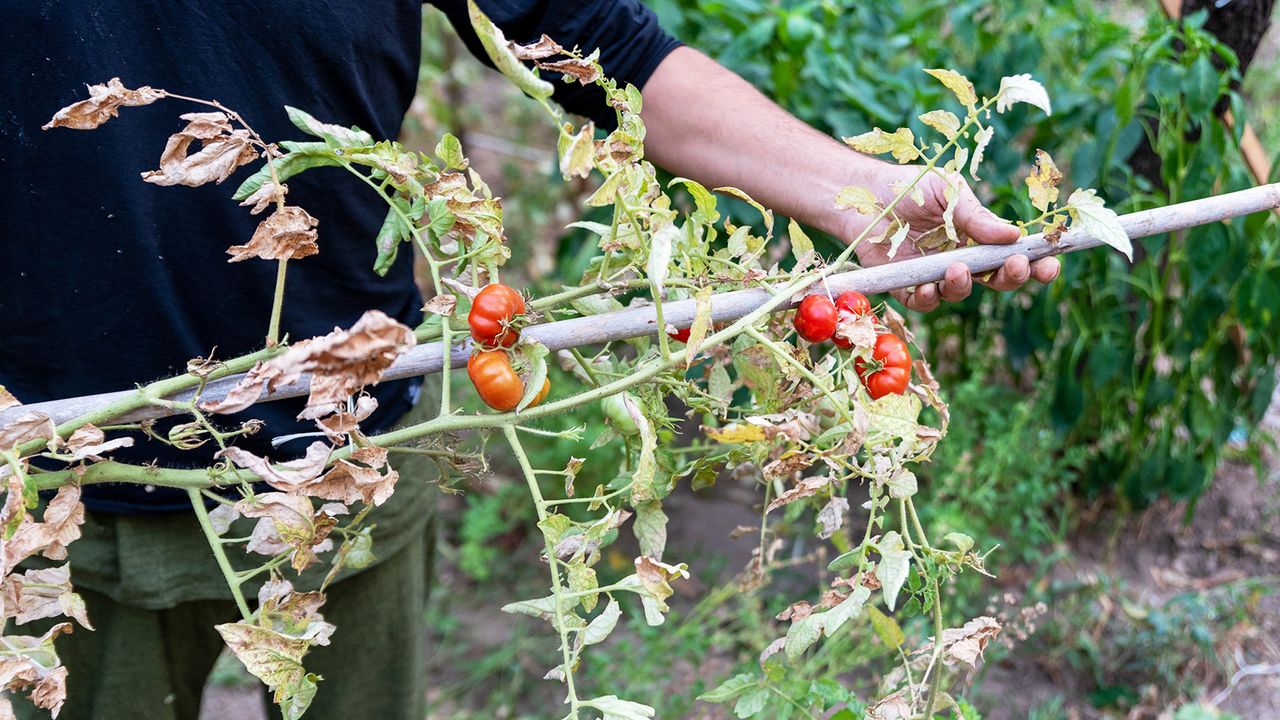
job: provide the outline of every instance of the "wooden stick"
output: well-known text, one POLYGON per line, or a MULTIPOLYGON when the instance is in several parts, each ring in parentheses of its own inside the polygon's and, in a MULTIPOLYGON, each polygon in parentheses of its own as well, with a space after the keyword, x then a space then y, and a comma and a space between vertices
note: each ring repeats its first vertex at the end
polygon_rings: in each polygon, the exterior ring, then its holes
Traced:
MULTIPOLYGON (((1101 241, 1074 231, 1065 234, 1055 243, 1046 242, 1041 235, 1031 235, 1009 245, 979 245, 829 276, 825 283, 833 294, 851 290, 875 294, 942 280, 948 267, 959 261, 975 273, 998 269, 1011 255, 1022 254, 1032 260, 1101 246, 1101 241)), ((1280 183, 1123 215, 1119 220, 1131 239, 1142 238, 1280 208, 1280 183)), ((644 305, 604 314, 545 323, 525 328, 523 335, 541 342, 553 351, 657 334, 655 308, 644 305)), ((59 424, 138 392, 131 390, 24 405, 0 412, 0 427, 27 410, 41 411, 59 424)), ((414 347, 394 363, 383 376, 384 381, 441 372, 445 361, 441 342, 414 347)), ((772 296, 768 290, 754 288, 720 293, 712 298, 712 321, 726 324, 741 318, 772 296)), ((679 327, 691 325, 696 312, 694 299, 664 303, 664 321, 679 327)), ((150 406, 117 417, 112 422, 123 423, 157 418, 179 413, 168 408, 150 406)), ((235 375, 208 383, 202 395, 202 400, 220 400, 243 376, 235 375)), ((308 378, 263 395, 262 402, 306 395, 309 387, 308 378)), ((450 365, 463 367, 471 351, 470 340, 453 348, 450 365)), ((190 390, 171 397, 176 400, 191 400, 190 390)), ((795 305, 788 302, 777 309, 783 311, 795 305)))

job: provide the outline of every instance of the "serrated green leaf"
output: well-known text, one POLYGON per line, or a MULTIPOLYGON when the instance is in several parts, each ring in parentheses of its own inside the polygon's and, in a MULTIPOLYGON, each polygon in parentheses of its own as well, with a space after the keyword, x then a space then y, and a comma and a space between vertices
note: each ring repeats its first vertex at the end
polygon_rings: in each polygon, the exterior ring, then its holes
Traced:
POLYGON ((668 188, 677 184, 684 185, 695 201, 695 210, 690 216, 695 223, 709 225, 718 221, 721 215, 716 208, 716 199, 705 187, 696 181, 681 177, 676 177, 668 183, 668 188))
MULTIPOLYGON (((293 145, 297 149, 272 161, 278 178, 282 183, 304 171, 317 167, 339 166, 342 162, 325 143, 298 143, 293 145)), ((265 162, 262 167, 247 178, 237 189, 232 197, 236 200, 243 200, 247 198, 272 179, 270 168, 265 162)))

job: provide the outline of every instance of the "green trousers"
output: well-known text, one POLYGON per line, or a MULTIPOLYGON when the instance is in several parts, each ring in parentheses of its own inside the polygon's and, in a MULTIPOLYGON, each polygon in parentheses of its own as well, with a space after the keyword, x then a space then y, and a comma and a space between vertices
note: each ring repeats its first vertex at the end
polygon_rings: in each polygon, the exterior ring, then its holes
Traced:
MULTIPOLYGON (((74 587, 83 596, 94 632, 79 627, 54 643, 69 672, 68 697, 59 720, 197 720, 203 686, 224 644, 213 625, 236 621, 240 616, 192 512, 136 517, 86 513, 81 538, 67 548, 74 587)), ((395 455, 390 462, 401 474, 393 497, 369 514, 376 564, 360 571, 346 571, 328 588, 321 614, 337 628, 328 646, 314 647, 302 660, 307 671, 323 676, 306 720, 422 720, 425 716, 425 612, 434 546, 435 467, 422 455, 395 455)), ((329 567, 323 561, 299 576, 287 570, 282 574, 300 591, 316 589, 329 567)), ((236 570, 251 568, 266 559, 229 546, 228 557, 236 570)), ((10 693, 16 712, 22 720, 50 716, 10 693)), ((17 634, 38 636, 62 617, 16 627, 17 634)), ((401 424, 428 418, 435 404, 427 397, 401 424)), ((227 537, 246 537, 257 520, 242 518, 232 525, 227 537)), ((39 557, 23 562, 23 568, 60 564, 39 557)), ((257 581, 241 587, 251 603, 257 596, 257 581)))
MULTIPOLYGON (((96 631, 79 628, 55 642, 69 673, 68 699, 58 718, 62 720, 197 720, 204 684, 224 644, 212 626, 239 619, 232 600, 192 601, 156 611, 122 604, 92 590, 80 589, 96 631)), ((429 525, 395 554, 374 567, 331 585, 322 611, 326 620, 338 626, 328 646, 315 647, 304 659, 304 667, 324 678, 306 715, 307 720, 344 720, 358 718, 389 720, 422 720, 425 716, 425 602, 431 577, 432 539, 429 525)), ((35 709, 23 699, 13 698, 19 719, 48 718, 48 712, 35 709)), ((44 621, 19 628, 24 633, 38 634, 52 622, 44 621)), ((280 716, 268 699, 271 717, 280 716)))

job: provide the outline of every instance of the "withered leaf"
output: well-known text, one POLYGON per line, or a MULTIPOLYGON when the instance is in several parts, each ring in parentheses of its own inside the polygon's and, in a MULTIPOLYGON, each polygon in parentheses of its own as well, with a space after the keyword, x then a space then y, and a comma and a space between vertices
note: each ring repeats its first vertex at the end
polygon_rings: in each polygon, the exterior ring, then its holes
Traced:
POLYGON ((35 521, 27 514, 8 540, 0 541, 0 575, 8 575, 21 561, 38 553, 50 559, 59 560, 65 559, 67 545, 80 537, 80 526, 84 520, 84 509, 79 500, 80 490, 78 486, 70 485, 61 487, 45 507, 44 516, 40 522, 35 521))
POLYGON ((270 555, 278 554, 290 547, 294 549, 290 557, 292 567, 299 573, 318 560, 316 553, 329 549, 332 545, 327 536, 337 521, 325 513, 316 513, 309 498, 303 496, 276 492, 256 495, 251 503, 248 499, 237 502, 237 510, 246 517, 261 518, 247 547, 247 551, 270 555))
POLYGON ((106 84, 88 85, 89 98, 72 104, 57 111, 50 121, 42 126, 43 130, 59 127, 84 130, 97 128, 108 120, 118 115, 118 108, 122 106, 140 106, 152 103, 166 95, 165 91, 146 86, 133 90, 125 88, 118 77, 113 77, 106 84))
POLYGON ((316 228, 318 221, 298 206, 286 206, 275 211, 259 224, 249 242, 244 245, 233 245, 226 250, 231 257, 227 262, 238 262, 251 258, 258 258, 270 260, 294 260, 304 258, 319 253, 316 228))
POLYGON ((2 385, 0 385, 0 410, 3 410, 20 405, 20 401, 2 385))
POLYGON ((248 470, 278 489, 287 490, 304 484, 318 477, 327 463, 331 450, 324 442, 316 441, 309 446, 303 458, 273 465, 268 459, 257 456, 241 448, 232 446, 218 453, 217 457, 225 457, 238 466, 248 470))
POLYGON ((240 203, 241 207, 251 207, 250 213, 256 215, 278 200, 282 202, 287 194, 289 189, 286 183, 278 186, 273 181, 267 181, 240 203))
POLYGON ((518 60, 537 60, 565 53, 564 49, 547 35, 543 34, 536 42, 526 45, 508 41, 508 46, 518 60))
POLYGON ((134 440, 130 437, 121 437, 106 442, 104 432, 92 424, 86 424, 73 432, 66 442, 66 449, 72 453, 72 460, 76 461, 88 458, 100 460, 102 455, 119 448, 133 446, 134 440))
POLYGON ((766 512, 771 512, 776 509, 806 497, 811 497, 830 485, 830 479, 827 475, 802 480, 793 487, 782 493, 769 504, 766 512))
POLYGON ((1 616, 5 618, 13 618, 20 624, 34 620, 65 615, 75 619, 86 628, 93 629, 88 619, 83 600, 72 590, 69 564, 56 567, 31 569, 24 572, 11 574, 4 578, 3 588, 0 592, 1 616))
POLYGON ((352 453, 351 458, 354 462, 340 459, 329 472, 300 490, 309 495, 351 504, 358 502, 380 505, 391 496, 399 476, 396 471, 387 466, 387 449, 378 447, 363 447, 352 453))
POLYGON ((353 412, 349 412, 344 409, 330 416, 318 419, 315 422, 328 439, 335 444, 341 444, 345 442, 347 434, 357 431, 359 423, 367 419, 378 406, 376 398, 366 394, 362 394, 358 398, 353 412))
POLYGON ((142 173, 143 181, 162 186, 181 185, 195 187, 211 182, 220 183, 225 180, 241 166, 259 157, 247 129, 231 130, 224 114, 214 113, 188 113, 179 117, 188 121, 188 126, 169 137, 161 157, 159 169, 142 173), (192 143, 197 140, 201 141, 201 149, 193 154, 188 154, 192 143))
POLYGON ((847 497, 835 496, 818 512, 817 519, 820 529, 818 537, 825 540, 831 537, 842 527, 845 515, 847 515, 850 507, 847 497))
POLYGON ((0 656, 0 688, 11 691, 18 691, 30 688, 30 699, 36 706, 50 711, 51 716, 56 717, 66 699, 67 669, 59 664, 52 640, 59 635, 71 632, 73 627, 70 623, 58 623, 39 637, 25 636, 4 636, 3 643, 7 653, 0 656))
POLYGON ((1058 185, 1062 179, 1062 173, 1056 166, 1050 155, 1042 149, 1037 149, 1033 171, 1026 179, 1026 183, 1030 199, 1034 207, 1043 212, 1048 210, 1049 206, 1058 201, 1059 193, 1058 185))
POLYGON ((451 294, 438 295, 433 297, 425 303, 422 309, 423 312, 447 317, 452 316, 455 311, 457 303, 457 297, 451 294))
POLYGON ((56 435, 54 426, 50 418, 44 413, 33 410, 27 410, 0 427, 0 450, 10 450, 31 440, 39 439, 52 440, 56 435))
POLYGON ((336 329, 330 334, 299 343, 280 356, 255 366, 222 400, 202 403, 202 409, 217 413, 237 412, 251 406, 263 392, 295 381, 305 374, 311 375, 310 392, 306 408, 298 419, 315 419, 334 412, 345 406, 345 399, 366 385, 376 384, 382 373, 396 358, 415 344, 413 331, 378 310, 369 310, 348 330, 336 329))

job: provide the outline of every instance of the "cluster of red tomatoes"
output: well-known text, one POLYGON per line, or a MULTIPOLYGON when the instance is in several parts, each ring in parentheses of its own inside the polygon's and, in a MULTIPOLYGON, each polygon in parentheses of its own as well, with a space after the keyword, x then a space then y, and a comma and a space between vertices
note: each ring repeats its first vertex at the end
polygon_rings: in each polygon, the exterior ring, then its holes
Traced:
MULTIPOLYGON (((525 384, 512 365, 506 349, 512 347, 519 340, 519 330, 511 323, 526 312, 524 299, 516 290, 501 284, 488 284, 473 299, 468 319, 471 335, 478 349, 468 360, 468 375, 480 398, 491 408, 505 412, 516 408, 525 392, 525 384)), ((529 407, 539 404, 550 392, 550 381, 547 379, 529 407)))
MULTIPOLYGON (((834 334, 842 314, 860 316, 872 314, 872 307, 866 296, 859 292, 850 291, 841 294, 833 302, 827 295, 817 294, 806 296, 797 309, 793 322, 796 333, 807 341, 816 343, 830 340, 838 347, 845 349, 852 347, 851 342, 834 334)), ((871 359, 859 358, 855 361, 855 369, 871 397, 876 400, 890 394, 901 394, 907 389, 911 376, 912 359, 907 344, 891 332, 877 335, 871 359)))

